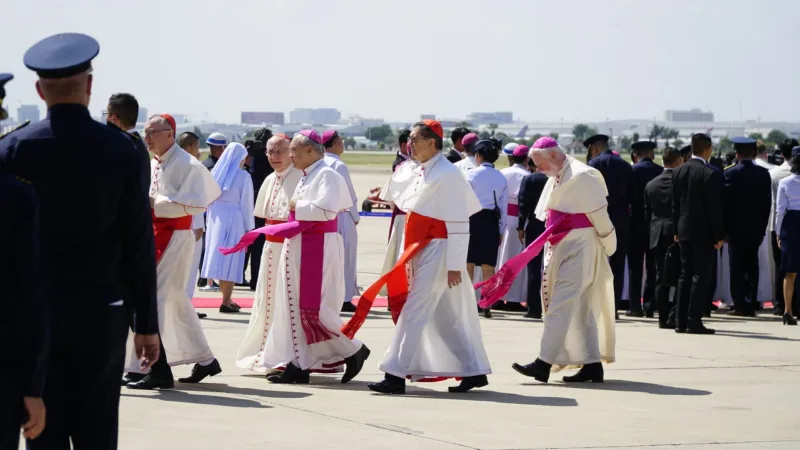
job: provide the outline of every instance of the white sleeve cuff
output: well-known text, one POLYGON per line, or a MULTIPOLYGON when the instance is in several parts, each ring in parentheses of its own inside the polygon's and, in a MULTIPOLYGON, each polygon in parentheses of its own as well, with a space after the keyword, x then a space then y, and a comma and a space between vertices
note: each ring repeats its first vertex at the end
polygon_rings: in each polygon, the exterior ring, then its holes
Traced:
POLYGON ((446 246, 446 266, 448 271, 460 271, 466 269, 466 264, 469 241, 469 222, 446 222, 446 226, 448 234, 446 246))

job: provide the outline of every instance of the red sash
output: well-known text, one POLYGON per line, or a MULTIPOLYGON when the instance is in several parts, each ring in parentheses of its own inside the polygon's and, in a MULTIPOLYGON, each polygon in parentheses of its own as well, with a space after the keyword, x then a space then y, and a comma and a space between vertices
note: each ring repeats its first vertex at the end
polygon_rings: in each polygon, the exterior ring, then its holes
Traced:
MULTIPOLYGON (((284 238, 276 236, 270 235, 265 235, 266 237, 266 241, 269 242, 274 243, 278 243, 282 244, 285 240, 284 238)), ((270 219, 266 221, 267 226, 268 225, 276 225, 286 223, 286 221, 284 220, 274 220, 270 219)))
POLYGON ((519 205, 509 203, 508 206, 508 214, 509 216, 518 217, 519 215, 519 205))
POLYGON ((489 279, 474 285, 476 289, 481 288, 481 298, 478 305, 483 308, 488 308, 503 298, 510 288, 519 272, 525 267, 530 260, 537 256, 547 241, 554 245, 561 241, 572 229, 589 228, 593 226, 591 222, 585 214, 569 214, 549 209, 546 229, 543 233, 518 255, 510 259, 489 279))
POLYGON ((439 220, 413 213, 408 214, 404 230, 405 241, 404 251, 393 268, 364 291, 359 300, 354 315, 341 329, 342 333, 352 339, 356 333, 364 323, 378 293, 385 284, 388 289, 388 300, 393 321, 396 323, 407 299, 409 290, 409 285, 406 270, 406 264, 417 254, 429 244, 431 240, 447 238, 447 229, 444 221, 439 220))
POLYGON ((192 223, 192 216, 186 216, 175 218, 160 218, 155 216, 154 210, 151 209, 151 213, 153 225, 153 229, 155 241, 156 259, 157 265, 160 260, 170 241, 175 230, 190 230, 192 223))

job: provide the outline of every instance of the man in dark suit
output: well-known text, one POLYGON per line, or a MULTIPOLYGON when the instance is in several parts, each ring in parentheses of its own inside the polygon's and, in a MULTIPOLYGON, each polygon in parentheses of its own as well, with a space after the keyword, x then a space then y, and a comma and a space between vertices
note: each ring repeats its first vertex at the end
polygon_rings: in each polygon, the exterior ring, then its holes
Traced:
POLYGON ((730 288, 734 303, 734 310, 731 314, 737 316, 755 316, 759 278, 758 250, 766 234, 772 202, 772 183, 768 170, 755 164, 756 148, 757 141, 746 137, 735 137, 732 139, 738 163, 724 171, 723 205, 725 229, 728 243, 730 266, 730 288))
POLYGON ((648 247, 651 251, 656 269, 656 281, 655 302, 659 315, 659 328, 675 329, 674 316, 670 322, 670 295, 671 286, 666 279, 666 268, 665 264, 668 250, 674 244, 674 229, 672 219, 672 176, 673 170, 683 164, 683 160, 678 150, 668 147, 664 152, 662 158, 665 167, 662 173, 646 184, 644 195, 645 220, 649 225, 649 236, 648 247))
POLYGON ((676 333, 714 334, 714 330, 706 328, 701 321, 707 306, 708 289, 711 275, 711 267, 714 250, 721 248, 724 235, 723 215, 721 206, 722 174, 708 165, 708 160, 713 152, 711 138, 705 134, 694 134, 692 138, 692 156, 688 162, 674 170, 672 174, 673 190, 672 211, 673 223, 676 227, 674 239, 680 243, 681 259, 681 274, 678 281, 676 325, 676 333))
MULTIPOLYGON (((36 282, 39 269, 37 262, 36 233, 36 198, 32 186, 27 185, 8 173, 0 173, 0 233, 0 276, 6 289, 1 296, 4 300, 4 313, 0 315, 0 342, 13 343, 5 348, 4 369, 0 371, 0 450, 18 450, 21 426, 27 439, 35 439, 44 430, 46 413, 42 397, 44 389, 49 333, 47 319, 47 303, 36 282)), ((4 84, 14 77, 10 74, 0 74, 0 106, 5 95, 4 84)), ((5 110, 0 108, 0 121, 5 114, 5 110)))
POLYGON ((139 109, 139 103, 133 95, 126 93, 116 93, 110 97, 104 114, 108 125, 114 126, 130 134, 136 146, 147 159, 148 163, 150 158, 149 153, 139 133, 135 130, 139 109))
POLYGON ((129 135, 94 120, 88 110, 92 84, 91 61, 99 52, 99 44, 89 36, 70 33, 48 37, 30 48, 24 56, 24 65, 38 73, 37 90, 49 109, 44 120, 8 135, 0 143, 0 170, 31 183, 39 200, 36 241, 41 253, 40 285, 46 298, 56 299, 46 312, 57 318, 50 325, 51 343, 43 399, 48 408, 45 432, 27 444, 30 450, 61 448, 92 448, 115 449, 117 444, 120 375, 123 371, 129 323, 124 304, 134 309, 134 346, 147 368, 158 358, 159 348, 156 297, 155 248, 148 192, 149 171, 145 160, 129 135))
POLYGON ((645 214, 645 189, 648 183, 662 173, 664 169, 653 161, 656 143, 648 141, 638 141, 631 146, 635 163, 632 168, 632 175, 635 194, 631 201, 631 216, 630 237, 628 253, 629 279, 630 307, 625 316, 638 317, 644 317, 641 299, 643 271, 643 266, 646 266, 646 279, 644 295, 644 302, 649 305, 647 316, 652 317, 655 310, 654 294, 655 288, 656 270, 653 253, 650 246, 650 232, 645 214))
MULTIPOLYGON (((250 143, 250 147, 247 147, 249 164, 248 169, 252 179, 254 196, 253 195, 254 202, 265 179, 274 171, 269 162, 266 153, 266 143, 273 135, 272 131, 267 128, 260 128, 254 132, 254 139, 250 143)), ((256 240, 248 249, 245 256, 245 263, 242 270, 246 270, 249 260, 250 270, 250 279, 248 283, 247 277, 243 276, 244 281, 240 286, 245 284, 249 287, 251 291, 255 291, 257 284, 264 244, 266 239, 264 235, 260 235, 256 240)), ((255 217, 255 228, 262 228, 265 224, 265 219, 257 217, 255 217)))
POLYGON ((400 131, 398 138, 399 150, 396 155, 396 157, 392 164, 392 173, 396 170, 397 166, 401 164, 409 159, 407 143, 410 135, 410 130, 406 129, 400 131))
MULTIPOLYGON (((518 234, 520 241, 524 242, 527 247, 545 230, 545 223, 537 219, 534 213, 548 178, 546 174, 535 172, 525 176, 522 180, 518 197, 519 209, 518 234)), ((538 319, 542 318, 541 288, 542 276, 542 265, 543 252, 542 251, 527 264, 527 305, 528 311, 525 317, 538 319)), ((529 159, 530 168, 535 171, 535 167, 529 159)))
POLYGON ((635 201, 635 193, 633 179, 632 166, 617 155, 613 154, 608 145, 609 137, 605 135, 599 134, 590 137, 584 141, 590 159, 588 165, 600 171, 604 178, 608 192, 608 211, 610 219, 615 229, 617 240, 617 251, 608 259, 614 276, 614 289, 616 309, 624 309, 622 302, 622 295, 624 280, 625 263, 628 251, 631 203, 635 201))
POLYGON ((462 142, 463 137, 470 133, 470 130, 464 127, 459 127, 454 129, 451 133, 451 140, 453 146, 446 157, 451 163, 455 163, 463 159, 463 155, 464 149, 462 142))

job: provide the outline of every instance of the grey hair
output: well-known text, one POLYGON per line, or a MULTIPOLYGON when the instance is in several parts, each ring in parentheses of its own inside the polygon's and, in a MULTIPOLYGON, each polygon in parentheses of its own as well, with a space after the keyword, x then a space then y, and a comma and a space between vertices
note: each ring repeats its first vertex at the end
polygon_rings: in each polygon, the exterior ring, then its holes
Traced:
POLYGON ((155 124, 161 125, 165 125, 171 128, 171 126, 167 120, 162 116, 157 114, 155 114, 150 116, 147 120, 147 122, 151 122, 155 124))
POLYGON ((529 155, 528 153, 529 158, 533 159, 533 157, 534 153, 541 152, 545 152, 554 151, 561 154, 566 154, 566 153, 563 148, 559 145, 555 147, 545 148, 534 148, 532 147, 529 151, 529 155))
POLYGON ((289 145, 289 142, 285 137, 277 135, 275 135, 268 139, 266 145, 268 147, 274 146, 273 147, 280 142, 285 142, 289 145))
POLYGON ((325 153, 324 145, 316 142, 309 138, 303 135, 298 135, 294 137, 298 140, 299 145, 304 146, 311 146, 313 149, 315 151, 321 155, 324 155, 325 153))

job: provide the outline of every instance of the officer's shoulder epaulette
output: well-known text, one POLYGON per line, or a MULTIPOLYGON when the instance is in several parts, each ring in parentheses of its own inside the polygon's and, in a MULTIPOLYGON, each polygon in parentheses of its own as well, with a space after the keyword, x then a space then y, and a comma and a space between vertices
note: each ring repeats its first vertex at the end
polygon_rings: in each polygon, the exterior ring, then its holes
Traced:
POLYGON ((25 122, 13 129, 4 134, 0 134, 0 139, 2 139, 11 134, 29 125, 31 121, 25 121, 25 122))
POLYGON ((728 166, 724 167, 723 171, 724 170, 727 170, 736 166, 735 162, 734 164, 732 164, 728 166))

